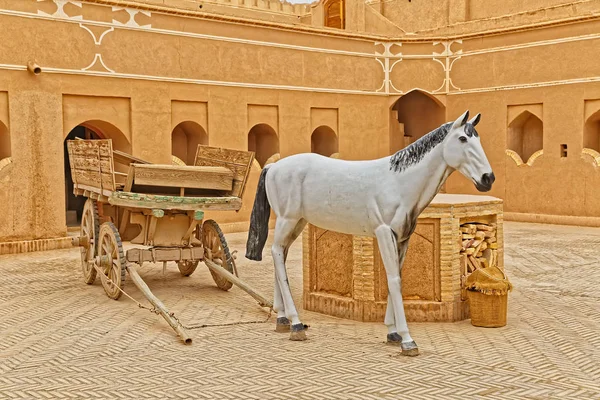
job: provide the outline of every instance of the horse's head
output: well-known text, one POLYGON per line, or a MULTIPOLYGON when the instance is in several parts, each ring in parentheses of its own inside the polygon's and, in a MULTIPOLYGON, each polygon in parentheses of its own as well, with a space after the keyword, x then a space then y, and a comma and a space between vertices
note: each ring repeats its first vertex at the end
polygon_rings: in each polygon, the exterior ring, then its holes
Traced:
POLYGON ((456 169, 473 182, 478 191, 486 192, 490 190, 495 180, 494 174, 484 151, 482 147, 480 139, 475 127, 479 122, 481 115, 477 114, 472 120, 468 121, 469 111, 465 111, 452 125, 444 143, 444 158, 447 164, 452 168, 456 169))

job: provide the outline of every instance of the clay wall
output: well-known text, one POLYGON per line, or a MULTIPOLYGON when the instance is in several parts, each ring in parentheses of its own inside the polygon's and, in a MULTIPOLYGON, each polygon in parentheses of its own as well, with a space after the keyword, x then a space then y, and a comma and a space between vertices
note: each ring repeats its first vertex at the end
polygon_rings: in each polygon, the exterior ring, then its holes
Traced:
POLYGON ((401 35, 405 33, 433 35, 470 35, 489 31, 519 28, 533 24, 541 24, 558 21, 585 19, 600 13, 600 0, 511 0, 501 1, 479 0, 420 0, 416 1, 396 0, 376 0, 369 2, 369 8, 372 12, 367 14, 365 31, 380 34, 401 35), (382 18, 374 17, 373 13, 379 14, 382 18))
MULTIPOLYGON (((466 109, 483 114, 478 130, 498 180, 490 194, 504 199, 508 217, 600 225, 600 201, 596 193, 600 183, 600 65, 594 51, 600 44, 600 19, 590 14, 580 22, 447 39, 424 36, 373 37, 357 32, 379 12, 375 4, 348 9, 347 15, 354 21, 343 33, 328 28, 292 29, 287 25, 247 23, 139 8, 114 7, 97 2, 0 0, 0 36, 13 39, 0 42, 0 204, 4 205, 0 226, 0 241, 61 237, 66 234, 64 138, 80 125, 99 137, 112 138, 116 148, 153 162, 170 163, 173 154, 189 163, 197 143, 243 149, 252 147, 260 153, 249 182, 242 211, 213 215, 220 222, 240 231, 246 228, 261 163, 272 157, 283 157, 302 152, 338 153, 344 159, 368 159, 386 156, 405 145, 404 129, 421 131, 442 120, 452 120, 466 109), (436 104, 424 114, 406 121, 407 113, 416 114, 424 97, 436 104), (257 124, 270 127, 267 141, 250 134, 257 124), (43 68, 40 76, 28 72, 25 65, 34 59, 43 68), (409 101, 415 92, 421 100, 409 101)), ((445 187, 448 193, 476 193, 472 184, 455 173, 445 187)), ((455 11, 468 3, 448 0, 448 22, 455 11)), ((594 6, 591 0, 572 7, 594 6)), ((378 7, 392 7, 392 1, 378 7)))

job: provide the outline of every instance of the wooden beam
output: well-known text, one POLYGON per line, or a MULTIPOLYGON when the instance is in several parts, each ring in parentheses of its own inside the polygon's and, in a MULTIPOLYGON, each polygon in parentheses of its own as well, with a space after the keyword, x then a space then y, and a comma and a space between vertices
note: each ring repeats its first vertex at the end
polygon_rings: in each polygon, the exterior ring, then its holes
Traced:
MULTIPOLYGON (((133 165, 130 165, 128 170, 127 179, 124 188, 124 192, 130 192, 133 185, 135 169, 133 165)), ((124 209, 121 221, 119 228, 119 232, 122 237, 125 233, 126 229, 129 222, 130 210, 124 209)))
POLYGON ((143 293, 146 298, 155 308, 160 314, 175 331, 184 343, 185 344, 191 344, 192 340, 178 322, 172 315, 166 307, 151 291, 147 285, 137 272, 134 265, 128 263, 127 270, 131 279, 138 289, 143 293))
POLYGON ((131 209, 153 209, 190 211, 203 210, 239 210, 242 205, 242 199, 235 197, 184 197, 156 195, 126 192, 113 192, 108 202, 113 206, 127 207, 131 209))
POLYGON ((143 185, 184 188, 209 189, 228 191, 232 189, 233 185, 233 173, 230 169, 223 167, 207 166, 190 166, 168 165, 135 165, 135 185, 143 185))
POLYGON ((120 164, 129 165, 133 163, 140 164, 152 164, 149 162, 133 156, 127 153, 113 149, 113 153, 114 161, 120 163, 120 164))
POLYGON ((201 222, 194 218, 194 212, 190 211, 189 210, 188 215, 190 218, 190 225, 188 229, 184 235, 182 239, 182 242, 187 243, 189 243, 189 240, 197 225, 201 222))
POLYGON ((196 246, 198 247, 166 248, 155 248, 154 250, 137 248, 131 249, 126 252, 126 258, 128 262, 136 263, 151 262, 177 261, 188 260, 202 260, 204 257, 204 250, 202 246, 196 246))
POLYGON ((215 263, 210 260, 204 260, 208 268, 212 271, 239 287, 246 292, 253 298, 258 301, 259 305, 263 307, 267 307, 271 308, 273 305, 272 301, 267 300, 266 297, 248 285, 239 278, 232 274, 228 271, 222 267, 215 263))
MULTIPOLYGON (((153 215, 149 216, 150 220, 149 226, 148 230, 146 244, 152 246, 153 244, 154 236, 156 229, 157 223, 159 218, 153 215)), ((163 214, 164 216, 164 211, 163 214)))

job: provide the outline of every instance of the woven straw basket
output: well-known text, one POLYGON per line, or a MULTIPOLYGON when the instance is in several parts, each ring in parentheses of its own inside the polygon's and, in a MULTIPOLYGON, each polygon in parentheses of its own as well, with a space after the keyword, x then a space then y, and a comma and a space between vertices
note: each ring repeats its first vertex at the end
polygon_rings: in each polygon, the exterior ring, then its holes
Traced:
POLYGON ((496 267, 489 267, 476 270, 471 274, 467 280, 467 295, 469 300, 471 320, 472 325, 480 327, 501 327, 506 325, 507 317, 508 292, 513 288, 503 271, 496 267))
POLYGON ((467 292, 470 305, 471 324, 480 327, 501 327, 506 325, 507 315, 507 304, 508 294, 500 295, 489 295, 477 291, 469 290, 467 292))

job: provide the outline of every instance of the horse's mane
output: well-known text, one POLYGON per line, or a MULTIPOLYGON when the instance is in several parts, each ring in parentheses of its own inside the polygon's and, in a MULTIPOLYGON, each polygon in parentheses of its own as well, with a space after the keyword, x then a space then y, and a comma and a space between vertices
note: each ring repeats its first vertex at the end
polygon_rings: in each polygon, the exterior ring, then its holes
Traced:
POLYGON ((420 162, 424 158, 426 154, 439 144, 443 142, 451 128, 452 123, 447 123, 428 133, 413 143, 397 152, 391 157, 390 164, 390 170, 401 172, 411 166, 420 162))

